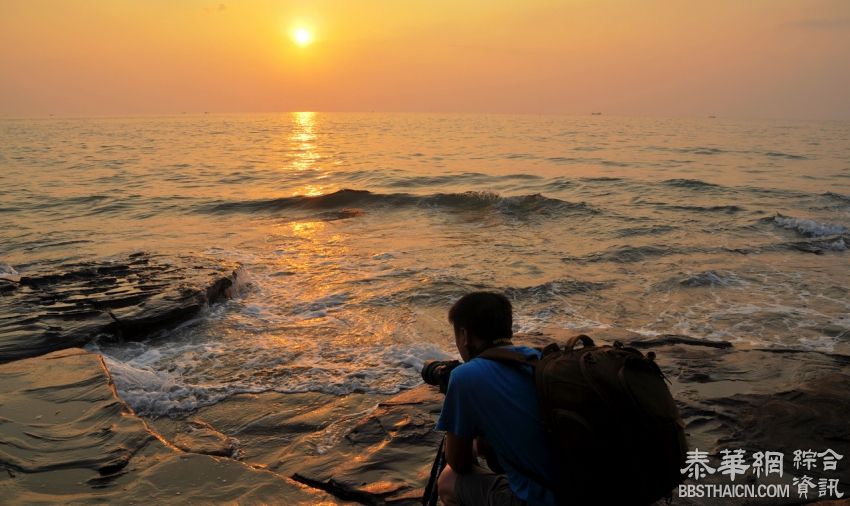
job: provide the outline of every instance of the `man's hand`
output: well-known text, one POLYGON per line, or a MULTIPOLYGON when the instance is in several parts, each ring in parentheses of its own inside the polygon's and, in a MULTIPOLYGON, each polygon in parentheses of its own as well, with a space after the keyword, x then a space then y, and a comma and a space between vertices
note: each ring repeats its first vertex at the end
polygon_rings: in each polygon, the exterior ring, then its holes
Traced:
POLYGON ((473 440, 455 435, 447 431, 445 450, 446 461, 453 471, 459 474, 466 474, 471 470, 476 461, 473 449, 473 440))

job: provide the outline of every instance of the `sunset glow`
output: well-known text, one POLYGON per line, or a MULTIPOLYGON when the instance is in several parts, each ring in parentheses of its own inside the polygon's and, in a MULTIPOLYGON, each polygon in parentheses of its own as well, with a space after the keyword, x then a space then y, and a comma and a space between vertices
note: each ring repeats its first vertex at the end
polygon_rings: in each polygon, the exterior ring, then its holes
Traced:
POLYGON ((0 0, 0 494, 8 504, 375 504, 657 504, 663 499, 690 506, 847 504, 850 387, 850 0, 427 0, 84 0, 0 0))
POLYGON ((839 0, 769 0, 698 2, 608 0, 472 3, 443 0, 422 3, 387 1, 268 2, 251 0, 229 3, 172 2, 164 0, 141 2, 32 2, 6 2, 0 21, 0 68, 0 115, 79 115, 194 112, 349 111, 466 112, 584 114, 597 111, 622 115, 817 118, 850 119, 850 58, 850 2, 839 0), (63 83, 59 88, 37 83, 63 83))

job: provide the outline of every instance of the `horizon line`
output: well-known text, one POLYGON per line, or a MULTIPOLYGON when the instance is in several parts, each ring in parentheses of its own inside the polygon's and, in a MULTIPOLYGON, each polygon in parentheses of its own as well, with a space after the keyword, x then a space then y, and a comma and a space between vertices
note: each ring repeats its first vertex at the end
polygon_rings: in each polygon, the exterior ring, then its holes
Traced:
POLYGON ((303 113, 326 114, 384 114, 407 115, 446 115, 469 116, 532 116, 613 118, 673 120, 694 120, 701 119, 747 121, 776 121, 849 123, 850 118, 818 118, 767 116, 736 116, 716 114, 697 114, 663 115, 616 113, 607 113, 603 111, 592 111, 580 113, 572 112, 489 112, 467 111, 426 111, 380 110, 293 110, 291 111, 192 111, 137 113, 104 113, 100 114, 74 113, 45 113, 29 115, 14 115, 0 112, 0 120, 51 120, 121 119, 169 117, 273 115, 283 115, 303 113))

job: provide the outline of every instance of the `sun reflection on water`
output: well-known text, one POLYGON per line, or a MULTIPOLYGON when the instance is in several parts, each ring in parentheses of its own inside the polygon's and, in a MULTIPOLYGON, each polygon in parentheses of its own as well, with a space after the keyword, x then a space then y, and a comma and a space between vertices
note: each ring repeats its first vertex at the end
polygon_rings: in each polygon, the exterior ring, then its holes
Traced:
MULTIPOLYGON (((322 173, 318 164, 322 157, 318 151, 316 142, 317 138, 316 114, 312 112, 293 112, 292 117, 292 131, 289 138, 290 167, 297 172, 313 171, 316 175, 316 179, 323 179, 328 176, 322 173)), ((326 193, 322 185, 306 184, 301 188, 295 189, 292 195, 318 196, 326 193)))
POLYGON ((324 229, 326 224, 325 222, 317 221, 307 221, 303 222, 295 222, 290 224, 293 235, 303 238, 311 238, 324 229))
POLYGON ((293 155, 293 160, 292 165, 297 170, 308 170, 313 168, 317 161, 321 158, 316 149, 316 134, 315 113, 311 112, 297 112, 292 114, 293 118, 293 128, 290 137, 290 151, 293 155))

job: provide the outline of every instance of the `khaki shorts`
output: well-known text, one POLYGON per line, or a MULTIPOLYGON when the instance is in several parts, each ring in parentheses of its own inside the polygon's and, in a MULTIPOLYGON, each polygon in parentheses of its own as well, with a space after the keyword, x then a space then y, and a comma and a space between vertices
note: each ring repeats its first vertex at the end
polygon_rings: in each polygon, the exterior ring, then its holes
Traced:
POLYGON ((462 475, 458 475, 455 486, 455 496, 461 506, 524 506, 525 502, 517 498, 511 490, 505 475, 498 475, 476 466, 472 472, 462 475))

